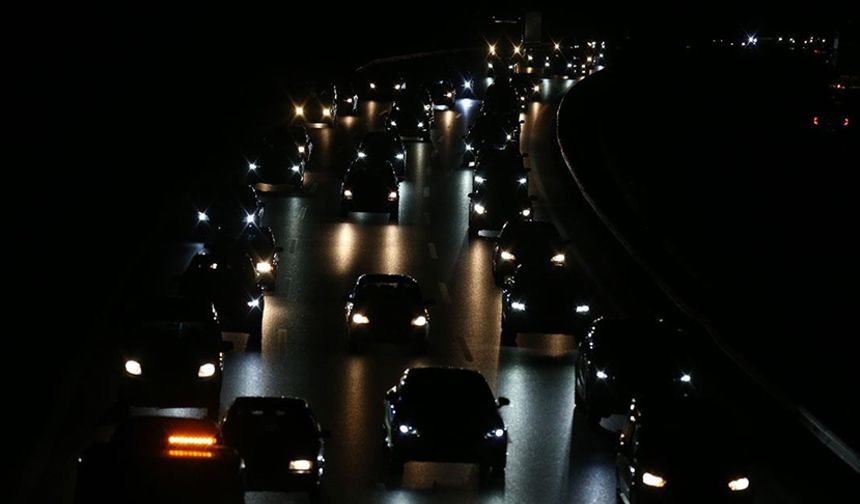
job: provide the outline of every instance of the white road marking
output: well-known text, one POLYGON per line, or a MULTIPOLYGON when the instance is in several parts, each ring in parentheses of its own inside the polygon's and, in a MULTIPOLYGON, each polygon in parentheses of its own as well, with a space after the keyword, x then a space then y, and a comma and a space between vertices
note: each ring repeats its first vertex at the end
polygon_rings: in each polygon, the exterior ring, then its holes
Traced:
POLYGON ((305 218, 307 211, 308 207, 306 204, 304 207, 303 205, 299 212, 298 217, 299 220, 303 220, 305 218))

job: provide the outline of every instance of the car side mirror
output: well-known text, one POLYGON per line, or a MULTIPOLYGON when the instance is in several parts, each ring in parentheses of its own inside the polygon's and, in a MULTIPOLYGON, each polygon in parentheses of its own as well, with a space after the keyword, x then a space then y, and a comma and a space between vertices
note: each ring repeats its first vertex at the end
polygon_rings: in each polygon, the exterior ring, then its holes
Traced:
POLYGON ((231 341, 222 341, 221 346, 222 353, 223 352, 229 352, 234 350, 234 343, 231 341))
POLYGON ((328 429, 321 429, 319 435, 319 437, 324 439, 327 438, 331 437, 331 431, 328 429))
POLYGON ((424 302, 424 306, 427 307, 434 306, 436 303, 437 302, 433 299, 426 299, 424 302))
POLYGON ((497 400, 498 407, 502 407, 511 405, 510 404, 510 400, 508 398, 499 396, 497 400))
POLYGON ((278 253, 282 253, 284 250, 282 246, 277 246, 274 248, 274 252, 278 253))

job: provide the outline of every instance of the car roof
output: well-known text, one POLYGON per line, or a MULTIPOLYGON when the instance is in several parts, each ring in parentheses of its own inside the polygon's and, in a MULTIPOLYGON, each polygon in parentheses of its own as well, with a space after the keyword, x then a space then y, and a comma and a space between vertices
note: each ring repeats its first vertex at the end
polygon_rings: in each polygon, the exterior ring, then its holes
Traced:
POLYGON ((230 407, 230 411, 247 411, 252 410, 273 411, 278 410, 305 411, 309 410, 309 406, 305 400, 301 398, 289 397, 242 396, 234 399, 230 407))
POLYGON ((396 283, 404 285, 417 285, 418 283, 413 277, 401 274, 393 274, 372 273, 368 274, 363 274, 358 278, 356 283, 360 285, 366 285, 372 283, 396 283))

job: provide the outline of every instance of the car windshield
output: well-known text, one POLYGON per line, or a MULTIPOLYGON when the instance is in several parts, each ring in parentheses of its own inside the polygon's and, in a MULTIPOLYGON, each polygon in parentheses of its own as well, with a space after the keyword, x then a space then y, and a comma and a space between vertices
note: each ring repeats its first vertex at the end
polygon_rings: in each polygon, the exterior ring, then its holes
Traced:
POLYGON ((414 370, 408 378, 403 390, 403 398, 407 407, 420 407, 424 409, 439 411, 464 410, 470 411, 481 410, 495 410, 495 400, 486 382, 479 374, 462 371, 441 372, 414 370))
POLYGON ((386 163, 362 162, 352 164, 347 176, 352 179, 389 179, 394 177, 393 170, 390 164, 386 163))
POLYGON ((278 432, 304 436, 316 433, 316 425, 305 408, 287 407, 276 407, 244 408, 231 412, 227 423, 237 423, 243 430, 248 429, 261 433, 271 433, 278 432))
POLYGON ((416 304, 421 303, 421 292, 417 285, 411 283, 391 281, 393 282, 376 281, 362 285, 359 289, 356 301, 360 303, 385 304, 401 303, 405 302, 416 304))
POLYGON ((552 224, 541 222, 531 222, 518 225, 511 225, 505 227, 499 237, 499 244, 504 245, 527 244, 554 242, 560 241, 560 237, 552 224))

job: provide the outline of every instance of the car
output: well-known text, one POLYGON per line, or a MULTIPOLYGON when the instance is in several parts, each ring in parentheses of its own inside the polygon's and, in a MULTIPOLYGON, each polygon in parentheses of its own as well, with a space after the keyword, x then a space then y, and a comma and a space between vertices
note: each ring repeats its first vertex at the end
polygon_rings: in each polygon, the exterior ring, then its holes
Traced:
POLYGON ((139 416, 130 418, 118 425, 108 441, 96 443, 87 448, 78 460, 74 503, 79 504, 103 504, 123 502, 136 504, 194 502, 233 504, 244 504, 243 463, 236 451, 222 444, 219 430, 213 422, 189 418, 139 416))
POLYGON ((247 227, 260 225, 264 209, 264 205, 259 198, 254 188, 248 185, 212 182, 200 185, 195 192, 193 206, 194 218, 193 237, 204 240, 215 239, 225 236, 235 236, 244 231, 247 227))
POLYGON ((293 106, 292 124, 324 124, 332 127, 336 124, 337 116, 337 90, 333 84, 321 84, 310 82, 306 82, 301 85, 290 89, 288 93, 293 106))
POLYGON ((720 406, 707 401, 694 399, 665 404, 634 401, 627 409, 626 419, 619 438, 616 462, 616 490, 618 501, 627 504, 691 502, 738 503, 751 503, 755 501, 755 479, 751 469, 751 459, 747 447, 751 443, 740 424, 720 406))
POLYGON ((525 264, 566 266, 565 243, 552 223, 540 221, 526 221, 517 219, 506 223, 502 228, 495 246, 493 256, 493 275, 496 285, 502 285, 505 279, 515 273, 518 266, 525 264))
POLYGON ((278 128, 263 137, 250 155, 246 155, 247 165, 247 180, 249 184, 287 185, 299 189, 303 189, 307 148, 302 153, 302 146, 305 139, 301 136, 294 136, 298 131, 293 128, 278 128))
POLYGON ((280 260, 280 255, 283 251, 282 247, 276 245, 275 239, 271 228, 267 226, 261 227, 248 227, 237 239, 224 240, 206 244, 206 248, 211 251, 216 251, 220 254, 246 254, 252 259, 257 276, 257 283, 267 291, 275 291, 277 287, 277 277, 280 260))
POLYGON ((363 159, 356 159, 350 166, 343 178, 341 186, 341 217, 346 217, 348 213, 360 211, 389 213, 390 220, 397 221, 399 217, 399 183, 392 165, 385 161, 370 161, 363 159))
POLYGON ((481 230, 500 230, 505 223, 514 220, 531 220, 533 211, 527 187, 519 183, 519 179, 508 179, 504 177, 496 177, 485 181, 479 189, 469 194, 468 231, 469 238, 477 238, 481 230))
POLYGON ((456 104, 457 94, 457 90, 452 81, 448 79, 439 79, 433 81, 429 87, 429 90, 431 94, 432 101, 437 107, 441 107, 449 110, 454 108, 456 104))
POLYGON ((649 397, 670 398, 700 395, 702 391, 703 381, 691 343, 691 334, 671 322, 655 319, 617 318, 600 317, 595 320, 578 345, 575 390, 577 407, 581 407, 591 425, 597 426, 602 418, 614 414, 623 414, 633 398, 642 399, 645 394, 649 397))
POLYGON ((522 108, 522 102, 519 98, 515 89, 511 84, 509 79, 497 78, 486 90, 481 107, 482 114, 491 115, 502 116, 506 115, 518 120, 518 115, 522 108))
POLYGON ((369 340, 407 343, 420 352, 426 350, 429 341, 430 319, 428 308, 434 301, 424 299, 418 282, 413 278, 406 275, 392 274, 363 274, 356 281, 351 291, 347 295, 345 305, 348 347, 353 350, 369 340))
POLYGON ((557 333, 578 336, 583 333, 591 321, 594 308, 589 289, 582 280, 577 278, 566 268, 544 264, 538 265, 525 264, 518 267, 513 276, 506 281, 502 293, 501 332, 501 344, 514 346, 519 332, 544 333, 557 333))
POLYGON ((245 465, 246 488, 250 490, 279 491, 303 491, 309 494, 312 502, 318 502, 326 463, 324 445, 324 438, 330 434, 321 428, 310 407, 304 399, 280 397, 237 397, 230 406, 221 424, 224 444, 237 450, 245 465))
POLYGON ((494 117, 486 115, 480 115, 464 137, 465 147, 463 158, 463 166, 470 168, 474 168, 481 153, 487 150, 495 150, 514 149, 519 152, 519 132, 510 128, 507 123, 494 117))
POLYGON ((346 116, 355 115, 358 113, 359 101, 359 96, 355 85, 351 81, 345 80, 335 84, 336 94, 336 107, 337 113, 341 116, 346 116))
POLYGON ((405 138, 419 138, 423 141, 430 141, 430 131, 434 124, 435 119, 433 102, 427 90, 411 88, 400 93, 386 117, 386 129, 397 133, 405 138))
POLYGON ((482 477, 503 478, 507 457, 508 433, 498 409, 511 403, 505 396, 495 399, 485 379, 477 370, 445 367, 414 367, 405 370, 397 383, 384 394, 384 446, 391 474, 396 478, 407 461, 419 461, 479 464, 482 477))
POLYGON ((263 314, 265 305, 264 291, 260 285, 257 273, 251 258, 246 252, 234 250, 216 250, 211 253, 199 253, 194 256, 185 272, 180 276, 180 291, 183 296, 211 301, 215 308, 223 331, 249 333, 248 348, 259 349, 262 341, 263 314))
POLYGON ((373 101, 390 101, 396 99, 402 90, 406 89, 406 82, 402 75, 394 73, 376 72, 361 72, 360 77, 363 83, 359 88, 360 97, 373 101))
POLYGON ((523 102, 541 101, 542 97, 541 87, 542 79, 534 74, 528 74, 521 73, 515 74, 511 77, 511 85, 515 90, 520 101, 523 102))
POLYGON ((528 155, 520 153, 512 144, 506 144, 506 148, 502 150, 488 149, 482 151, 480 157, 476 159, 476 164, 473 170, 473 191, 477 191, 486 184, 491 184, 500 178, 515 182, 525 190, 528 186, 528 174, 530 170, 524 166, 523 159, 528 155))
POLYGON ((382 161, 390 163, 393 166, 398 177, 401 181, 405 177, 407 162, 407 152, 402 140, 396 131, 373 131, 366 134, 358 147, 357 158, 366 160, 369 162, 378 162, 382 161))
POLYGON ((193 322, 153 320, 139 323, 129 330, 122 343, 122 378, 120 396, 121 404, 125 406, 167 408, 190 407, 206 408, 209 418, 217 417, 220 406, 220 397, 223 369, 223 345, 221 332, 210 324, 193 322))

